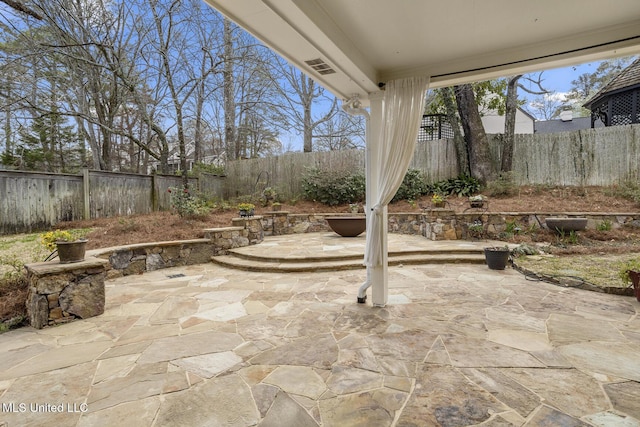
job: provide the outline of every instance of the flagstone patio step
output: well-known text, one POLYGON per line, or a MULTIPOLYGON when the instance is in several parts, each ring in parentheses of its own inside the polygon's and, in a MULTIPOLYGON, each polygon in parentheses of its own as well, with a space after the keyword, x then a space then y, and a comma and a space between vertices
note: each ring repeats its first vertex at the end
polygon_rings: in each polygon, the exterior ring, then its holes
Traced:
MULTIPOLYGON (((311 259, 290 259, 284 260, 275 258, 255 257, 245 258, 233 254, 229 255, 212 257, 213 262, 226 267, 249 271, 266 272, 304 272, 344 270, 364 268, 362 255, 356 256, 334 257, 330 259, 319 257, 311 259)), ((441 264, 452 263, 483 264, 485 260, 483 254, 469 253, 430 253, 389 254, 389 265, 441 264)))
MULTIPOLYGON (((247 253, 246 248, 230 249, 229 251, 230 255, 242 259, 260 262, 291 263, 301 263, 339 261, 348 260, 356 260, 360 261, 364 258, 362 253, 346 254, 329 254, 309 255, 311 254, 279 256, 265 252, 257 253, 247 253)), ((408 250, 389 251, 389 259, 406 256, 419 256, 446 255, 458 256, 471 255, 483 255, 483 250, 480 248, 451 248, 443 249, 436 248, 432 249, 408 250)))

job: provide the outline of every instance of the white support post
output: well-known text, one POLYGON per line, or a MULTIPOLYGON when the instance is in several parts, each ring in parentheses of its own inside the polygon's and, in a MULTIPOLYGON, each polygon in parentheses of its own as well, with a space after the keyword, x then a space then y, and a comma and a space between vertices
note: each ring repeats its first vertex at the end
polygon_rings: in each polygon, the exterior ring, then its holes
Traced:
MULTIPOLYGON (((380 174, 379 165, 382 163, 379 158, 379 145, 383 143, 381 134, 382 124, 382 111, 384 92, 380 91, 369 96, 370 104, 370 134, 367 139, 366 162, 366 190, 367 222, 369 222, 369 217, 372 213, 372 210, 379 195, 379 178, 380 174)), ((378 307, 383 307, 387 304, 388 296, 388 253, 387 234, 388 226, 387 209, 386 205, 381 213, 382 227, 382 265, 373 267, 367 267, 367 279, 372 287, 372 305, 378 307)))

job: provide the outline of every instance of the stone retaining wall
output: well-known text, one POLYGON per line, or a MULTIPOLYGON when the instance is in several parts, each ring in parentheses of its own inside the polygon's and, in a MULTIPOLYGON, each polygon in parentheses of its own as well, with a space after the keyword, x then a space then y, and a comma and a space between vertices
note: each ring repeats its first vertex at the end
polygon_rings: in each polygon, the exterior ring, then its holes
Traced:
POLYGON ((249 218, 237 218, 232 220, 235 226, 209 229, 204 230, 204 238, 191 240, 143 243, 88 251, 88 255, 108 260, 111 267, 108 273, 108 279, 171 267, 206 263, 214 256, 227 254, 229 249, 260 243, 264 238, 261 215, 249 218))
MULTIPOLYGON (((619 228, 626 224, 633 223, 640 227, 640 213, 626 213, 600 214, 575 212, 569 213, 533 213, 529 212, 517 213, 484 212, 480 210, 463 213, 457 213, 448 209, 430 209, 422 212, 408 213, 388 213, 388 230, 393 233, 421 235, 431 240, 450 240, 469 239, 474 237, 468 229, 468 225, 478 222, 482 224, 484 234, 498 236, 512 228, 517 227, 524 231, 536 228, 543 228, 547 217, 588 217, 587 229, 596 229, 598 225, 604 221, 610 221, 612 228, 619 228)), ((319 213, 309 214, 291 214, 284 212, 264 213, 261 220, 265 236, 324 231, 331 231, 325 219, 329 216, 352 216, 352 214, 319 213)))
POLYGON ((108 261, 92 257, 78 263, 68 264, 61 264, 57 262, 42 262, 25 265, 29 287, 26 306, 31 326, 38 329, 48 326, 99 315, 104 312, 105 298, 104 282, 109 265, 108 261))
POLYGON ((313 232, 326 231, 330 230, 325 218, 329 216, 352 216, 352 214, 343 214, 323 213, 317 214, 313 213, 309 214, 291 214, 285 211, 279 211, 281 212, 264 213, 261 219, 263 231, 266 236, 304 233, 313 232))

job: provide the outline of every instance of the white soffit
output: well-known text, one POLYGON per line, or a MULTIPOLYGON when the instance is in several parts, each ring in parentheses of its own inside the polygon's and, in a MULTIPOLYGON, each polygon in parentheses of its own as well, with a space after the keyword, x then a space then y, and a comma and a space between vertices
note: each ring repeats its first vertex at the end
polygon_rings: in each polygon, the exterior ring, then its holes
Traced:
POLYGON ((346 98, 357 93, 364 99, 381 84, 391 79, 416 75, 431 75, 431 87, 439 87, 521 73, 640 53, 640 0, 463 0, 204 0, 251 33, 339 97, 346 98), (322 62, 313 68, 304 61, 318 60, 322 62))

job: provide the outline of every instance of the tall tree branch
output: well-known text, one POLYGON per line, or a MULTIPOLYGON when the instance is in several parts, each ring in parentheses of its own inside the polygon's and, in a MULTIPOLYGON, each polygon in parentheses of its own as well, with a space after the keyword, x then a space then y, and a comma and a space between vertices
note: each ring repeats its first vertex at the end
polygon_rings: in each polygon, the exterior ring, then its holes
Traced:
POLYGON ((42 16, 32 9, 28 7, 17 1, 11 0, 0 0, 0 1, 4 3, 15 10, 30 16, 36 19, 41 20, 43 19, 42 16))

